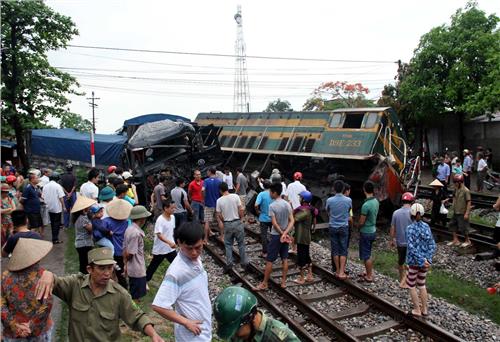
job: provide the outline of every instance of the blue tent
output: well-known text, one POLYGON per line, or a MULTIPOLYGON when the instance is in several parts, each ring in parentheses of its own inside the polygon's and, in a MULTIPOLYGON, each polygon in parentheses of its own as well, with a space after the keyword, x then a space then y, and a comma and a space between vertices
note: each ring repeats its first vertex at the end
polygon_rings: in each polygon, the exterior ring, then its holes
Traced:
MULTIPOLYGON (((31 141, 31 152, 33 155, 73 160, 89 163, 91 162, 90 149, 90 132, 82 132, 69 128, 63 129, 40 129, 32 130, 31 141)), ((104 134, 95 134, 94 138, 95 144, 95 159, 97 165, 104 165, 121 164, 121 157, 127 138, 126 136, 112 134, 108 135, 104 134)))
POLYGON ((187 118, 178 115, 158 113, 153 114, 147 114, 135 117, 124 121, 123 127, 126 128, 130 126, 138 126, 147 123, 159 121, 168 119, 174 121, 182 121, 190 123, 191 121, 187 118))

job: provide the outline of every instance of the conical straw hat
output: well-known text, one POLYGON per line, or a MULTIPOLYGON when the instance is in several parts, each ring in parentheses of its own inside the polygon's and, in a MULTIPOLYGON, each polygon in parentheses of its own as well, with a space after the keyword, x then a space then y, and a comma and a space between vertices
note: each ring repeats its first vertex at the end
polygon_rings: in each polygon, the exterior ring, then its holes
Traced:
POLYGON ((438 180, 436 179, 428 185, 433 186, 437 186, 441 187, 445 186, 438 180))
POLYGON ((114 199, 113 201, 109 202, 107 206, 106 207, 106 211, 111 218, 118 220, 125 220, 129 218, 132 208, 133 208, 131 204, 125 200, 121 199, 114 199))
POLYGON ((27 238, 19 238, 19 239, 14 249, 11 257, 8 263, 7 267, 9 271, 19 271, 24 269, 37 263, 48 254, 51 250, 53 246, 52 242, 37 239, 27 238))
POLYGON ((86 208, 88 208, 94 204, 98 202, 97 201, 81 195, 78 195, 74 205, 72 209, 71 208, 71 213, 74 213, 82 210, 86 208))

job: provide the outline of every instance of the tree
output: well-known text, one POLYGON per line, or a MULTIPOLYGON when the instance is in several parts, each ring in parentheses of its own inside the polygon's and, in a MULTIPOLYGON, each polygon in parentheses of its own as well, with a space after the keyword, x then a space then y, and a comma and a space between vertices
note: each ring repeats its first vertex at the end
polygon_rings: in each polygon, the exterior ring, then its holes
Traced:
POLYGON ((307 100, 303 106, 303 110, 312 111, 331 110, 341 108, 346 108, 373 107, 374 105, 373 101, 366 99, 365 94, 368 94, 369 90, 360 83, 350 84, 346 82, 336 81, 338 82, 327 82, 323 83, 311 93, 313 96, 307 100))
POLYGON ((79 94, 73 87, 78 85, 75 78, 51 66, 48 61, 47 51, 65 48, 67 44, 78 32, 70 18, 55 12, 40 0, 23 1, 17 0, 1 1, 1 20, 2 50, 1 76, 2 98, 2 134, 15 134, 18 152, 21 162, 26 169, 29 165, 25 150, 25 136, 29 129, 46 127, 49 117, 62 119, 70 114, 67 107, 70 102, 66 96, 68 94, 79 94))
POLYGON ((416 126, 416 122, 413 110, 411 104, 401 97, 401 84, 408 74, 408 64, 399 61, 397 74, 394 78, 396 82, 395 84, 386 84, 383 89, 380 97, 377 102, 378 106, 384 107, 388 106, 394 109, 398 115, 399 119, 403 125, 407 138, 412 134, 416 126))
POLYGON ((264 112, 288 112, 293 111, 293 109, 289 101, 285 100, 282 101, 279 97, 276 101, 269 102, 268 106, 264 110, 264 112))
POLYGON ((80 131, 85 131, 89 132, 93 129, 92 124, 89 120, 85 119, 80 115, 75 113, 68 113, 68 114, 62 117, 61 120, 60 124, 60 128, 73 128, 80 131))
POLYGON ((460 9, 452 16, 450 25, 444 25, 434 28, 422 37, 413 57, 408 65, 408 74, 402 81, 400 85, 400 96, 402 101, 411 104, 415 117, 416 122, 420 125, 435 118, 433 116, 449 113, 455 114, 459 122, 459 143, 462 150, 464 141, 463 126, 464 119, 487 113, 492 113, 500 108, 500 39, 500 34, 497 26, 499 18, 493 14, 488 16, 482 11, 478 9, 476 3, 470 1, 465 10, 460 9))

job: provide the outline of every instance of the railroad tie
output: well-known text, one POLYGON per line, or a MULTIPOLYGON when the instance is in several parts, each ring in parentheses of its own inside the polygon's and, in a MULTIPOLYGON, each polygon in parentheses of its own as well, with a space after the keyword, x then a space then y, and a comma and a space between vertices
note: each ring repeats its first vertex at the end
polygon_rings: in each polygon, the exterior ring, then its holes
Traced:
POLYGON ((346 292, 343 290, 338 288, 336 289, 331 289, 325 292, 301 295, 300 298, 308 302, 313 302, 331 299, 340 297, 346 295, 346 292))
POLYGON ((382 334, 384 332, 391 329, 396 329, 404 325, 403 324, 394 320, 390 319, 390 320, 384 322, 380 324, 363 328, 354 329, 350 331, 351 334, 361 339, 382 334))

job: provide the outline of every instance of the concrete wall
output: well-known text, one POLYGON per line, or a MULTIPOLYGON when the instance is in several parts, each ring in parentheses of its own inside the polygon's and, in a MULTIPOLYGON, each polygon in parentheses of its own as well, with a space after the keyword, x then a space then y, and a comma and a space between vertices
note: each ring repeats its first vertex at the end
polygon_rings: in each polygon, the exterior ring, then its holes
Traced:
MULTIPOLYGON (((490 122, 467 122, 464 126, 465 144, 465 148, 474 150, 479 144, 485 148, 489 147, 492 149, 494 158, 493 159, 495 169, 500 170, 500 121, 494 121, 490 122)), ((458 151, 459 146, 458 131, 458 120, 450 116, 440 122, 431 124, 433 127, 428 128, 429 149, 431 154, 444 151, 447 147, 449 151, 458 151)))

